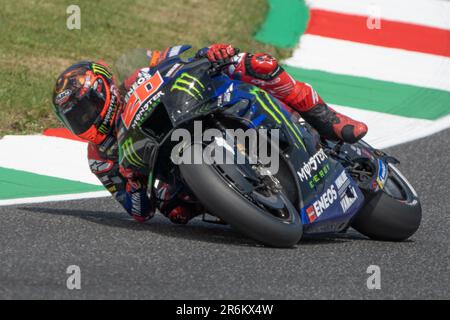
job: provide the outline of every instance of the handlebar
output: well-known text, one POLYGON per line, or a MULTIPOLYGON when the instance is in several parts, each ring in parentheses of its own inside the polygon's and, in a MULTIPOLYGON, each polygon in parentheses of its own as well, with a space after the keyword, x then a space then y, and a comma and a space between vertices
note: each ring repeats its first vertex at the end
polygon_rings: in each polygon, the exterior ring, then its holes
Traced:
MULTIPOLYGON (((232 61, 233 56, 232 58, 215 62, 210 62, 211 64, 211 68, 209 72, 209 75, 215 75, 220 73, 226 67, 232 65, 237 64, 237 61, 232 61)), ((235 49, 235 56, 240 53, 240 49, 236 48, 235 49)))

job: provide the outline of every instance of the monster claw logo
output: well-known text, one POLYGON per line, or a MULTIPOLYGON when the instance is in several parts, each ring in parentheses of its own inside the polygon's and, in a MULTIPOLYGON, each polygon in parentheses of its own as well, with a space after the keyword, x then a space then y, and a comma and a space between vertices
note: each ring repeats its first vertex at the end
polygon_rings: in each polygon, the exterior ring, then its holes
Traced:
POLYGON ((138 168, 140 168, 144 166, 145 165, 142 158, 139 156, 134 147, 133 140, 129 138, 123 142, 119 149, 119 161, 120 163, 124 157, 131 165, 132 165, 138 168))
POLYGON ((92 68, 95 74, 100 74, 104 76, 109 79, 113 78, 112 77, 112 75, 108 69, 104 66, 96 63, 92 63, 92 68))
POLYGON ((205 88, 203 84, 196 78, 185 72, 184 72, 177 78, 170 91, 179 90, 185 92, 191 96, 196 100, 203 99, 202 91, 203 93, 205 89, 205 88), (196 86, 198 85, 199 87, 196 86))

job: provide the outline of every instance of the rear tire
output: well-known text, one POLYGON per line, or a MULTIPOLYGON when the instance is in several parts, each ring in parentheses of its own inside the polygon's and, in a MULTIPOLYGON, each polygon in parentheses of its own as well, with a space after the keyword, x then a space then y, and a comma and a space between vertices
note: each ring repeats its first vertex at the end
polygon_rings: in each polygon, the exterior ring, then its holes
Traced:
POLYGON ((389 165, 389 180, 383 192, 379 192, 375 194, 370 194, 366 196, 366 204, 356 216, 351 225, 356 230, 372 239, 386 241, 402 241, 407 239, 413 235, 419 227, 421 220, 421 205, 416 193, 408 182, 394 166, 389 165), (392 189, 388 191, 387 187, 392 189))

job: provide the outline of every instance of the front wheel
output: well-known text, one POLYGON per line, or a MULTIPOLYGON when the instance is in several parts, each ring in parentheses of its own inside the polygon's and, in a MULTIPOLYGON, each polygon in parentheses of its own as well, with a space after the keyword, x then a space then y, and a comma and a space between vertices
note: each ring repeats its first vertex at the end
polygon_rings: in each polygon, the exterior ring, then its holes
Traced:
MULTIPOLYGON (((257 181, 250 170, 246 170, 234 164, 179 164, 181 174, 185 182, 210 213, 226 221, 231 227, 252 238, 267 245, 275 247, 291 247, 298 243, 302 237, 303 227, 299 214, 288 197, 296 192, 293 182, 285 163, 281 160, 278 174, 271 178, 278 180, 283 189, 279 192, 272 192, 265 188, 266 184, 262 181, 257 181)), ((201 152, 202 148, 196 148, 192 145, 183 151, 190 153, 195 157, 195 153, 201 152)))
POLYGON ((421 220, 421 204, 415 191, 406 179, 395 166, 389 164, 389 175, 383 190, 375 194, 370 194, 366 196, 366 201, 365 205, 352 222, 351 226, 361 233, 375 240, 392 241, 402 241, 407 239, 413 235, 419 227, 421 220))

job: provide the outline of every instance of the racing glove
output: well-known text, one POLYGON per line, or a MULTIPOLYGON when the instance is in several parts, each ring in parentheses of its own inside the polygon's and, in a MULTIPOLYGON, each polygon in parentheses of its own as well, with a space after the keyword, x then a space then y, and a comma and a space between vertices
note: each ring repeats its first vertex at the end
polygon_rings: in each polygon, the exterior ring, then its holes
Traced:
POLYGON ((130 169, 126 169, 120 166, 119 170, 123 177, 127 178, 126 189, 123 201, 123 204, 126 210, 136 221, 140 222, 144 222, 153 217, 154 213, 154 209, 148 196, 147 196, 146 177, 137 174, 130 169))
POLYGON ((206 52, 206 56, 210 62, 214 63, 218 63, 229 62, 231 58, 239 53, 239 49, 235 48, 232 46, 228 44, 214 44, 210 46, 209 46, 207 51, 206 52))

